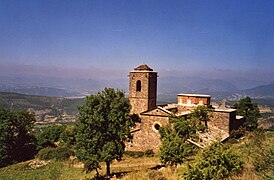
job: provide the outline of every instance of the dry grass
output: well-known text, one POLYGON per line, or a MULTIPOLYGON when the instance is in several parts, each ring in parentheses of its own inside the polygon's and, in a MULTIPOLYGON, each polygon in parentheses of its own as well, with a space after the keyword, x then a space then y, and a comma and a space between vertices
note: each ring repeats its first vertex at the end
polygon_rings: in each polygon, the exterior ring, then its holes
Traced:
POLYGON ((163 168, 165 169, 155 170, 144 170, 136 172, 132 172, 123 177, 122 180, 148 180, 146 179, 155 180, 178 180, 182 179, 181 175, 180 177, 178 173, 179 172, 173 171, 169 168, 163 168))
MULTIPOLYGON (((90 173, 86 174, 83 170, 83 165, 75 159, 70 159, 72 160, 61 162, 53 161, 43 166, 36 169, 32 169, 29 165, 31 161, 20 163, 3 168, 0 169, 0 179, 13 179, 17 180, 22 179, 41 179, 45 180, 60 179, 68 180, 81 179, 89 179, 94 178, 95 172, 90 173)), ((125 157, 119 162, 116 161, 111 164, 111 173, 117 176, 111 179, 136 180, 145 180, 149 179, 154 180, 176 180, 183 179, 184 172, 187 172, 187 162, 177 168, 173 171, 169 168, 161 168, 157 170, 152 170, 151 168, 161 165, 159 157, 149 157, 135 158, 125 157)), ((246 152, 251 152, 253 148, 249 146, 244 146, 249 142, 251 138, 247 135, 247 136, 235 144, 231 144, 232 148, 240 154, 245 162, 244 167, 242 174, 233 176, 228 179, 233 180, 258 180, 262 179, 262 173, 256 173, 252 160, 246 152)), ((266 135, 266 147, 273 146, 274 142, 274 133, 269 131, 266 135)), ((102 169, 99 171, 101 175, 105 175, 105 164, 101 163, 102 169)), ((269 172, 262 172, 265 174, 269 174, 269 172)), ((194 155, 191 159, 196 159, 194 155)))
MULTIPOLYGON (((45 180, 49 179, 62 179, 66 180, 83 179, 89 179, 94 178, 95 172, 87 173, 83 172, 83 164, 75 160, 70 160, 61 162, 52 161, 45 165, 41 167, 34 169, 29 166, 31 161, 24 162, 16 164, 0 169, 0 179, 41 179, 45 180)), ((146 157, 142 158, 125 158, 119 162, 113 162, 111 165, 111 174, 117 174, 117 176, 124 175, 131 172, 140 172, 145 171, 160 164, 159 158, 153 157, 151 158, 146 157)), ((106 173, 105 169, 106 167, 104 163, 101 163, 102 169, 98 171, 102 176, 106 173)))

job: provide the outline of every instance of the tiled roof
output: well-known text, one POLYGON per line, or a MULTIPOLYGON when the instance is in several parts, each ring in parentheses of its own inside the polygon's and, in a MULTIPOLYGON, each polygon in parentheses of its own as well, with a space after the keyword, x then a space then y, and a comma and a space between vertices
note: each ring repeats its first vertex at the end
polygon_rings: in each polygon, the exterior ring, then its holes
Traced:
POLYGON ((147 67, 149 66, 145 64, 141 64, 141 65, 135 68, 134 69, 134 70, 139 71, 145 70, 146 71, 152 71, 154 70, 149 67, 147 67))

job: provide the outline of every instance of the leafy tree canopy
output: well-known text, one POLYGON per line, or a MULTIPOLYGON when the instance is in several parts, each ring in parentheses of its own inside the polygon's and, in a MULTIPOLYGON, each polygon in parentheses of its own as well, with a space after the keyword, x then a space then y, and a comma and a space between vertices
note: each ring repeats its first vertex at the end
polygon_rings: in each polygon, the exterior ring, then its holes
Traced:
POLYGON ((30 158, 34 155, 35 151, 34 139, 31 133, 32 133, 35 120, 34 115, 26 111, 27 110, 16 111, 0 108, 0 163, 0 167, 10 164, 14 162, 22 161, 30 158))
POLYGON ((67 146, 74 146, 76 142, 75 137, 75 126, 68 125, 67 127, 66 125, 66 129, 60 134, 60 138, 61 142, 65 144, 67 146))
POLYGON ((238 101, 233 107, 234 108, 238 110, 236 111, 237 115, 239 115, 244 116, 244 117, 246 121, 245 125, 249 130, 253 130, 257 128, 258 126, 258 119, 260 116, 260 112, 258 107, 256 103, 253 103, 250 97, 246 97, 238 101))
POLYGON ((193 153, 193 148, 186 140, 190 138, 197 138, 197 131, 204 131, 207 127, 207 123, 209 120, 208 110, 209 111, 211 110, 205 106, 199 106, 192 111, 192 112, 187 118, 174 116, 170 117, 170 121, 168 126, 160 128, 160 132, 162 143, 160 150, 160 158, 163 164, 168 165, 172 167, 184 162, 185 158, 193 153))
POLYGON ((160 149, 160 156, 161 162, 165 165, 169 165, 172 167, 176 166, 183 163, 186 157, 192 154, 192 148, 190 144, 184 141, 184 140, 180 135, 170 128, 168 127, 163 127, 165 128, 161 128, 162 140, 162 145, 160 149))
POLYGON ((65 132, 68 127, 67 125, 55 125, 48 127, 38 130, 40 131, 36 133, 35 136, 37 142, 37 146, 38 150, 39 150, 46 147, 56 147, 55 142, 59 141, 61 138, 63 142, 64 141, 67 140, 65 136, 66 136, 65 132), (61 137, 62 135, 63 139, 61 137))
POLYGON ((186 175, 185 178, 187 180, 197 180, 218 179, 223 179, 227 177, 233 173, 236 173, 242 170, 242 166, 243 162, 238 155, 233 152, 232 151, 228 146, 218 142, 214 144, 203 150, 201 154, 199 159, 196 160, 193 164, 189 166, 189 170, 186 175))
POLYGON ((193 110, 186 118, 184 117, 180 117, 174 116, 170 117, 170 121, 169 123, 176 132, 177 133, 182 137, 180 138, 184 138, 185 140, 189 138, 196 138, 196 132, 199 131, 203 131, 207 129, 207 122, 209 121, 210 117, 210 116, 208 113, 210 110, 211 109, 205 106, 199 106, 193 110))
POLYGON ((80 114, 79 119, 76 123, 76 134, 77 156, 80 160, 84 162, 87 170, 96 170, 99 166, 99 162, 106 162, 107 166, 107 173, 109 176, 110 170, 110 163, 114 160, 120 160, 124 152, 125 146, 125 141, 129 140, 132 137, 130 133, 131 127, 133 127, 134 123, 129 114, 130 110, 130 106, 128 98, 126 98, 123 92, 119 90, 115 91, 114 89, 110 88, 106 88, 101 92, 100 92, 95 95, 88 96, 85 101, 84 105, 79 108, 79 112, 80 114))

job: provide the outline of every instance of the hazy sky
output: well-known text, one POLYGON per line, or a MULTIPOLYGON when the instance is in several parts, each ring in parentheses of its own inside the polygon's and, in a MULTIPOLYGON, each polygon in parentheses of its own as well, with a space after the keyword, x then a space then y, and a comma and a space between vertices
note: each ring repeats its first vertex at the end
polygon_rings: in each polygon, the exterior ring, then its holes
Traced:
MULTIPOLYGON (((253 79, 260 79, 269 81, 274 80, 274 0, 268 0, 200 0, 182 0, 176 1, 168 0, 164 1, 156 0, 97 0, 70 0, 53 0, 49 1, 43 0, 0 0, 0 59, 2 68, 8 74, 10 68, 12 73, 20 72, 20 67, 31 67, 32 70, 22 68, 21 71, 34 71, 39 74, 40 68, 45 74, 50 67, 62 71, 84 71, 76 73, 81 76, 94 76, 95 73, 83 73, 88 71, 99 72, 111 76, 120 77, 128 71, 142 63, 146 63, 154 69, 170 76, 174 71, 176 75, 185 74, 206 74, 213 77, 217 76, 236 75, 249 76, 254 73, 253 79)), ((51 76, 56 75, 51 71, 51 76)))

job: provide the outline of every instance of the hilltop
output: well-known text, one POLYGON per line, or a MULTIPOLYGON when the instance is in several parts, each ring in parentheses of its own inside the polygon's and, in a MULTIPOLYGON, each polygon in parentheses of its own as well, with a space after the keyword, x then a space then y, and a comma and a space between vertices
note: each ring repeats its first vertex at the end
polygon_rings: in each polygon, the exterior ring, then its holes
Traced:
POLYGON ((75 99, 70 99, 62 97, 54 97, 44 96, 28 95, 8 92, 0 92, 0 106, 7 108, 22 109, 27 109, 35 113, 37 122, 52 121, 65 121, 67 120, 74 121, 78 112, 77 106, 78 106, 82 104, 84 100, 83 98, 75 99))

